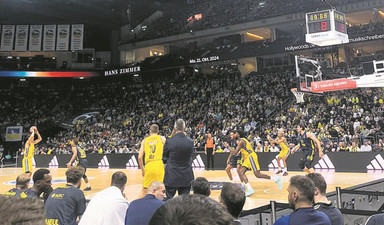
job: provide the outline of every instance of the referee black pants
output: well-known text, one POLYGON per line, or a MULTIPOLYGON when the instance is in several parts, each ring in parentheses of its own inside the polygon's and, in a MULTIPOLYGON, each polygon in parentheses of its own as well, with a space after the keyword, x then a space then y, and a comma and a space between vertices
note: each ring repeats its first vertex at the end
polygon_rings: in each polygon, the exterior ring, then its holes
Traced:
POLYGON ((214 155, 212 155, 213 151, 213 148, 207 148, 207 170, 209 170, 209 168, 213 169, 214 167, 214 155))

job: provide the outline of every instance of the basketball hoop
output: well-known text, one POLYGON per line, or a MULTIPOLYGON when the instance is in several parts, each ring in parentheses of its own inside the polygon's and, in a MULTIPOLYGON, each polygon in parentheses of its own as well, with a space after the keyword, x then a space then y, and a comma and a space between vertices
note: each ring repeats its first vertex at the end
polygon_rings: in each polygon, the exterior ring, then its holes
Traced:
POLYGON ((296 89, 298 88, 292 88, 291 91, 295 96, 296 97, 296 101, 297 103, 301 103, 305 102, 304 99, 304 92, 301 92, 296 89))

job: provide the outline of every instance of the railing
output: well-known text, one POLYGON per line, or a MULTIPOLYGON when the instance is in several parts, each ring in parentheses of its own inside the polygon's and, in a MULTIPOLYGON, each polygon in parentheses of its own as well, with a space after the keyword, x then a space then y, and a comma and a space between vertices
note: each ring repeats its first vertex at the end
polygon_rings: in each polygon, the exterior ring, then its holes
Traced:
MULTIPOLYGON (((342 206, 343 199, 341 195, 346 194, 353 195, 368 196, 368 199, 375 199, 371 196, 380 197, 384 197, 384 192, 380 191, 364 190, 357 190, 357 189, 373 187, 377 185, 384 183, 384 179, 380 179, 367 183, 362 184, 346 189, 341 189, 340 187, 336 187, 336 192, 332 192, 327 194, 329 200, 336 197, 336 207, 340 210, 344 217, 344 220, 349 219, 350 216, 361 216, 368 217, 372 215, 381 213, 384 209, 384 203, 376 210, 349 209, 342 206)), ((254 219, 251 224, 257 224, 264 225, 263 221, 267 221, 268 224, 272 224, 276 221, 278 212, 280 215, 285 215, 290 213, 289 209, 290 209, 289 205, 285 203, 279 203, 274 201, 270 201, 270 204, 259 207, 254 209, 242 211, 240 215, 240 220, 245 221, 250 219, 254 219), (269 216, 268 220, 265 216, 269 216), (253 215, 255 217, 250 217, 253 215)), ((363 224, 366 219, 360 218, 362 223, 357 224, 363 224)), ((380 203, 380 200, 376 201, 380 203)), ((370 201, 367 202, 370 204, 370 201)))

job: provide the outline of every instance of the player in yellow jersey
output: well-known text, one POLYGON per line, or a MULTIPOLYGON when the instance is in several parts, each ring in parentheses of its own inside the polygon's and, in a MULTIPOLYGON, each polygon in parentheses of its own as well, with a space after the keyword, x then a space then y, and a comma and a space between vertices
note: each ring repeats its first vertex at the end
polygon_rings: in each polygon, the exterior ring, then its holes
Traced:
POLYGON ((32 126, 30 129, 31 134, 28 139, 26 143, 25 142, 24 157, 22 163, 23 168, 23 172, 29 174, 29 177, 33 176, 32 175, 33 170, 32 159, 34 157, 35 145, 41 141, 42 140, 41 136, 38 131, 36 126, 32 126), (34 135, 36 134, 38 138, 39 139, 34 140, 34 135))
POLYGON ((289 147, 288 147, 286 138, 283 135, 284 131, 283 129, 279 129, 278 132, 278 137, 274 140, 268 135, 267 137, 270 143, 273 144, 271 143, 279 144, 281 150, 279 154, 277 159, 278 167, 278 172, 275 174, 283 173, 283 176, 287 176, 288 175, 287 171, 286 158, 288 157, 289 153, 289 147), (282 171, 280 161, 283 160, 283 163, 284 167, 282 171))
POLYGON ((143 197, 147 194, 147 190, 150 184, 154 181, 163 182, 165 170, 164 172, 164 165, 162 160, 163 154, 163 147, 165 143, 166 139, 165 137, 158 135, 159 131, 159 126, 153 123, 150 127, 149 136, 141 142, 141 146, 139 151, 138 160, 140 167, 142 171, 142 176, 144 177, 143 182, 143 188, 139 197, 143 197), (144 165, 143 158, 145 155, 145 167, 144 165))
POLYGON ((249 196, 255 193, 248 181, 248 179, 245 175, 246 171, 250 169, 253 171, 254 175, 258 178, 269 179, 273 181, 278 184, 280 190, 281 188, 282 190, 282 182, 280 177, 278 176, 270 176, 266 174, 261 173, 257 155, 248 141, 244 138, 244 134, 242 130, 237 130, 235 134, 236 138, 240 138, 237 146, 233 153, 236 154, 240 151, 242 155, 242 159, 241 166, 239 170, 239 175, 242 176, 242 179, 246 188, 246 193, 245 191, 246 196, 249 196))

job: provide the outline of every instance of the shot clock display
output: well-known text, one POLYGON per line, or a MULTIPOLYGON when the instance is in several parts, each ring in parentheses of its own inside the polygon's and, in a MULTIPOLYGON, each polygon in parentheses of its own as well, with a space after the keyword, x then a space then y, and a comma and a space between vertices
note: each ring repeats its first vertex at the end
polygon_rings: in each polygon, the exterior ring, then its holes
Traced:
POLYGON ((322 12, 307 13, 308 29, 308 33, 313 33, 330 31, 331 30, 330 21, 330 14, 327 10, 326 12, 322 11, 322 12))
POLYGON ((348 43, 349 41, 347 33, 346 21, 345 14, 332 9, 328 10, 307 13, 306 16, 307 27, 306 42, 314 44, 321 46, 333 45, 337 44, 348 43))

